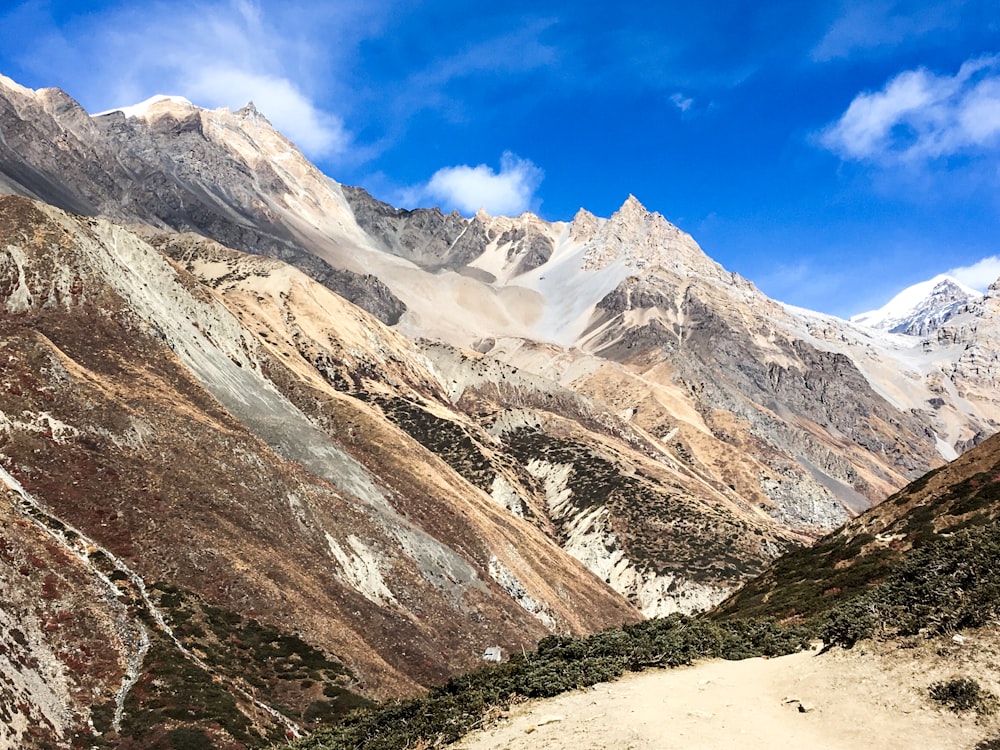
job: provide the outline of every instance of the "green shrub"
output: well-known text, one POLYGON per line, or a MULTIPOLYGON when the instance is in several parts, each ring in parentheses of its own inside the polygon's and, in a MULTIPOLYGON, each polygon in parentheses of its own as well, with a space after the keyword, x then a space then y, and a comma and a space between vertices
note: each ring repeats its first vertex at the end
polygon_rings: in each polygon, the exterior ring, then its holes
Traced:
POLYGON ((981 687, 976 680, 969 678, 958 678, 947 681, 937 681, 930 686, 929 691, 931 699, 943 704, 954 712, 959 713, 974 710, 981 716, 991 715, 997 712, 998 702, 997 696, 987 689, 981 687))
POLYGON ((877 605, 867 597, 861 597, 847 602, 831 610, 820 618, 817 629, 817 634, 824 643, 824 651, 836 645, 845 648, 852 648, 858 641, 872 637, 882 622, 877 605))
POLYGON ((214 746, 212 740, 207 736, 203 730, 193 727, 181 727, 170 730, 168 737, 171 747, 175 750, 211 750, 214 746))
POLYGON ((995 565, 1000 556, 1000 524, 994 521, 982 527, 963 529, 947 537, 939 537, 912 551, 893 566, 883 582, 847 600, 834 603, 813 617, 808 627, 830 647, 836 645, 848 648, 860 640, 882 634, 913 635, 921 632, 934 635, 985 625, 1000 616, 1000 566, 995 565))

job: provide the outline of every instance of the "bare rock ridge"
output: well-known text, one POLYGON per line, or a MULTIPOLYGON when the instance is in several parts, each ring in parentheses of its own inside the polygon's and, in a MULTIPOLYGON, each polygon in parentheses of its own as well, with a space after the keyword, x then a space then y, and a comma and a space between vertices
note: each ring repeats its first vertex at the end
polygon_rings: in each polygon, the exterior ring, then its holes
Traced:
POLYGON ((245 252, 275 257, 297 266, 329 288, 391 324, 397 321, 405 308, 376 277, 333 266, 299 246, 288 227, 275 220, 264 196, 283 191, 287 177, 267 163, 249 163, 238 151, 224 147, 219 140, 239 122, 249 131, 266 132, 283 141, 254 107, 242 109, 223 122, 183 100, 162 99, 137 116, 127 118, 120 110, 91 118, 74 100, 56 88, 32 92, 4 79, 0 81, 0 169, 12 191, 38 198, 76 214, 108 216, 125 222, 140 222, 180 231, 196 231, 245 252))
POLYGON ((374 199, 363 189, 344 186, 343 190, 356 220, 361 228, 376 241, 381 249, 409 260, 420 267, 431 271, 465 265, 476 257, 463 257, 456 243, 468 229, 469 223, 456 212, 445 215, 438 209, 419 209, 411 211, 396 208, 374 199))
MULTIPOLYGON (((482 255, 491 243, 504 250, 506 263, 514 276, 536 269, 549 260, 554 249, 554 241, 543 231, 539 231, 540 222, 508 222, 510 226, 498 226, 498 222, 483 211, 468 221, 455 212, 445 215, 438 209, 418 209, 410 211, 395 208, 373 198, 364 189, 344 186, 343 190, 359 226, 375 240, 380 248, 391 254, 398 255, 431 272, 450 270, 469 273, 473 262, 482 255)), ((487 281, 495 281, 496 277, 484 272, 487 281)))

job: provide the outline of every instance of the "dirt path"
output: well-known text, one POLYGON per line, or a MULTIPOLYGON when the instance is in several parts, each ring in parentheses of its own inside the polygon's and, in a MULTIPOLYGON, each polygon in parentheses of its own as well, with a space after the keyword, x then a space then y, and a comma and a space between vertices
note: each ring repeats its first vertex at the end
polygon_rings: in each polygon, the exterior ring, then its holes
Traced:
POLYGON ((997 738, 1000 725, 995 718, 980 723, 974 713, 960 716, 940 708, 926 697, 929 684, 936 680, 968 675, 997 692, 999 639, 994 635, 978 635, 959 646, 953 642, 923 643, 909 649, 892 646, 863 647, 820 655, 813 651, 775 659, 753 659, 737 662, 712 661, 676 670, 652 671, 545 701, 521 704, 494 727, 472 734, 457 746, 462 750, 595 750, 599 749, 634 750, 653 748, 660 750, 857 750, 970 749, 985 738, 997 738))

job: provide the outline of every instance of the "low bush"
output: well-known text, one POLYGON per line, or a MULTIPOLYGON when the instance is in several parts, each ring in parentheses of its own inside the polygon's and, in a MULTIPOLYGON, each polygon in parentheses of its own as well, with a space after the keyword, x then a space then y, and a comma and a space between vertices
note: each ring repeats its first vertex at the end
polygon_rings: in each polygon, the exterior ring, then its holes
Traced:
POLYGON ((939 681, 932 684, 928 690, 931 698, 957 713, 974 710, 981 716, 991 715, 997 712, 998 700, 996 695, 987 689, 983 688, 976 680, 969 678, 959 678, 946 681, 939 681))
POLYGON ((995 565, 1000 556, 1000 524, 994 521, 980 528, 964 529, 946 537, 940 537, 911 552, 894 567, 883 582, 850 600, 837 604, 814 618, 811 627, 826 644, 850 647, 859 640, 881 634, 913 635, 922 632, 932 635, 985 625, 1000 616, 1000 566, 995 565))

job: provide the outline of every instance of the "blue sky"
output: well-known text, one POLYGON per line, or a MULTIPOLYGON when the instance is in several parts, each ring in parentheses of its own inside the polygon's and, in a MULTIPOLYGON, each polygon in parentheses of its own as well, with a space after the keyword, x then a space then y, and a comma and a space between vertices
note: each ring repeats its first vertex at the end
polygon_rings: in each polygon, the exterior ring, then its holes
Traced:
POLYGON ((331 176, 399 206, 436 205, 470 214, 482 204, 493 213, 535 212, 549 220, 569 220, 580 206, 607 217, 631 194, 693 235, 709 255, 781 301, 845 316, 881 305, 903 287, 949 270, 980 289, 1000 276, 1000 10, 995 0, 826 2, 628 2, 510 1, 486 11, 481 3, 447 1, 347 0, 327 3, 265 0, 125 3, 16 1, 0 10, 0 72, 29 87, 60 86, 93 113, 163 93, 184 95, 198 105, 240 107, 249 99, 331 176))

